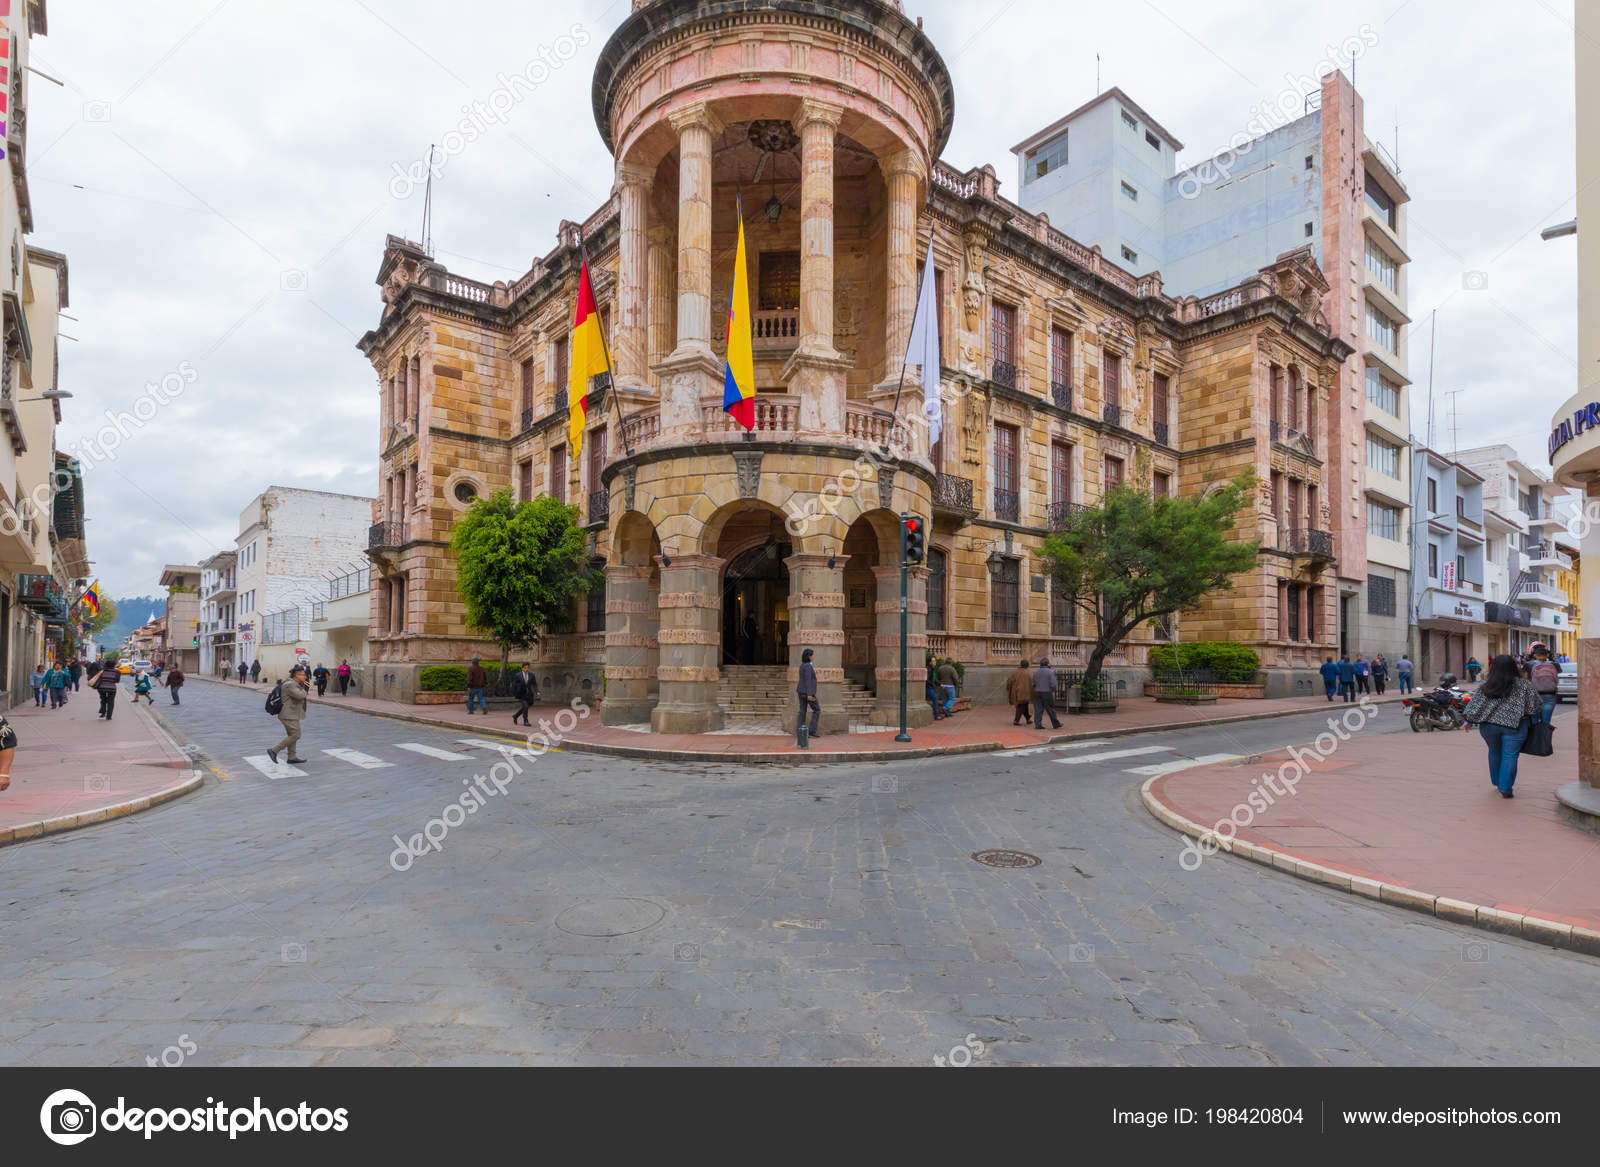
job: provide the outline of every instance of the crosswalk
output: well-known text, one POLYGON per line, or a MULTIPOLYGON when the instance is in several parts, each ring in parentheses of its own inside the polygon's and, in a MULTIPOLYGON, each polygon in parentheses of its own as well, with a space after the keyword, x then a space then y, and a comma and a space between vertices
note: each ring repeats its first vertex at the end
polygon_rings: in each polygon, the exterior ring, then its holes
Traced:
POLYGON ((1150 745, 1131 747, 1116 747, 1110 739, 1090 739, 999 751, 996 757, 1013 758, 1052 755, 1048 760, 1055 764, 1076 767, 1095 765, 1163 754, 1175 755, 1169 759, 1124 768, 1119 772, 1149 778, 1201 765, 1219 764, 1239 760, 1243 755, 1220 753, 1187 756, 1172 746, 1150 745))
MULTIPOLYGON (((379 770, 393 767, 398 763, 373 754, 343 747, 321 749, 320 754, 342 766, 318 767, 319 774, 349 766, 361 770, 379 770)), ((276 762, 264 754, 244 755, 241 760, 270 780, 307 776, 311 772, 302 767, 314 764, 311 758, 301 759, 299 765, 291 765, 282 757, 276 762)), ((457 763, 488 760, 480 753, 461 752, 419 742, 398 742, 388 748, 444 762, 457 763)), ((540 752, 510 742, 477 737, 455 739, 455 743, 473 750, 486 751, 502 756, 508 753, 531 758, 540 757, 540 752)))

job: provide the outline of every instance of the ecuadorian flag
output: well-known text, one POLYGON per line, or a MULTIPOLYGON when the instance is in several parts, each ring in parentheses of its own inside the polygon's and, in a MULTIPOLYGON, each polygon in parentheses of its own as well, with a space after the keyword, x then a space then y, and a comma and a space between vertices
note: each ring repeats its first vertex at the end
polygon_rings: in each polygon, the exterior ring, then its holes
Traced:
POLYGON ((575 457, 581 452, 588 407, 587 397, 590 378, 610 372, 599 312, 595 305, 586 258, 582 266, 569 351, 569 438, 570 456, 575 457))
POLYGON ((741 198, 738 203, 739 225, 727 334, 727 361, 725 375, 724 410, 747 431, 753 430, 755 418, 754 403, 752 322, 750 307, 746 251, 741 198))
POLYGON ((98 580, 84 592, 80 601, 88 611, 90 617, 97 616, 100 608, 100 603, 98 591, 98 580))

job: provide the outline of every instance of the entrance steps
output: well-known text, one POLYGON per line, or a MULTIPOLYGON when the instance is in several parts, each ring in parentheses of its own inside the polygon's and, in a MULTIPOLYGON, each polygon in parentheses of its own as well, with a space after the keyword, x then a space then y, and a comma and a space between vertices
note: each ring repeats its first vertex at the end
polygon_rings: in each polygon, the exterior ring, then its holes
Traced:
MULTIPOLYGON (((780 718, 792 716, 798 705, 793 683, 789 678, 787 665, 763 666, 726 666, 722 668, 718 688, 718 702, 726 713, 780 718)), ((844 685, 844 708, 852 724, 866 722, 874 707, 874 699, 871 693, 857 684, 847 680, 844 685)))

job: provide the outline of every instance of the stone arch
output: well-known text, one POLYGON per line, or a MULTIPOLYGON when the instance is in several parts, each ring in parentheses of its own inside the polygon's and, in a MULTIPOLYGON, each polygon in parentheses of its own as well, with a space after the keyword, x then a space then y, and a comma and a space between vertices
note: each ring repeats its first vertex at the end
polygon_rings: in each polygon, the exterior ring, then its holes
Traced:
POLYGON ((656 557, 661 553, 661 541, 656 529, 647 516, 637 511, 629 511, 624 514, 618 522, 611 541, 611 560, 615 565, 646 566, 653 565, 656 557))

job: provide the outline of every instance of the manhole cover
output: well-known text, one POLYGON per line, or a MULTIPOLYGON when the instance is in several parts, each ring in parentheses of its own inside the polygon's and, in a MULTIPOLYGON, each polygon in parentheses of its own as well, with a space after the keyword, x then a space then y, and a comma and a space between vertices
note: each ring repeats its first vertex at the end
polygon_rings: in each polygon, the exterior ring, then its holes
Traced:
POLYGON ((619 898, 596 901, 573 906, 563 911, 556 919, 557 927, 570 934, 594 937, 612 937, 639 932, 656 924, 664 917, 664 909, 651 901, 629 898, 619 898))
POLYGON ((1026 868, 1038 866, 1042 861, 1039 857, 1025 852, 1001 849, 980 851, 972 854, 973 859, 985 865, 998 868, 1026 868))

